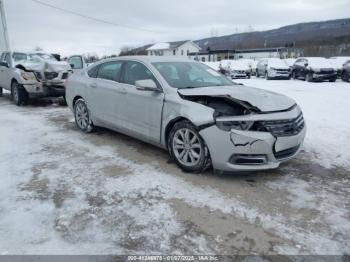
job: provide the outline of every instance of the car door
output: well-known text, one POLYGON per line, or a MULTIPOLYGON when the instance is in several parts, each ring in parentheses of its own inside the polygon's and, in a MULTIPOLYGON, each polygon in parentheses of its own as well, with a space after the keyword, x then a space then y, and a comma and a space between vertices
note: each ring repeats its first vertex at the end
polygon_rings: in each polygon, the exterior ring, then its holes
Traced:
POLYGON ((108 127, 115 128, 120 128, 119 112, 124 104, 124 98, 125 92, 123 87, 119 82, 121 70, 123 63, 122 61, 111 61, 109 62, 103 63, 98 66, 91 69, 93 76, 88 78, 88 105, 94 119, 100 123, 102 123, 108 127))
POLYGON ((257 70, 259 75, 263 75, 264 74, 262 70, 263 64, 264 64, 264 60, 261 60, 257 65, 257 70))
POLYGON ((299 59, 295 62, 294 66, 293 70, 294 70, 295 75, 297 78, 301 76, 301 75, 303 64, 304 59, 299 59))
POLYGON ((151 142, 158 143, 160 142, 161 123, 164 98, 164 94, 161 90, 161 86, 150 69, 140 62, 134 61, 128 61, 124 66, 121 81, 126 91, 126 95, 124 97, 124 107, 118 112, 121 114, 120 118, 122 119, 123 127, 139 137, 151 142), (136 89, 135 82, 139 80, 145 80, 147 79, 151 79, 156 82, 157 86, 159 87, 159 91, 147 91, 136 89))
POLYGON ((78 55, 74 55, 74 56, 69 57, 67 62, 69 63, 72 68, 72 69, 74 73, 82 71, 83 69, 87 67, 83 57, 78 55))
MULTIPOLYGON (((2 83, 3 81, 2 80, 4 72, 4 66, 0 65, 0 87, 3 87, 3 83, 2 83)), ((0 58, 0 62, 4 62, 5 54, 7 53, 1 53, 0 58)))
POLYGON ((2 61, 8 64, 8 67, 4 66, 1 66, 0 69, 0 75, 1 87, 5 89, 10 90, 11 88, 11 82, 13 70, 14 69, 10 66, 12 65, 11 60, 11 53, 7 52, 3 54, 2 61))

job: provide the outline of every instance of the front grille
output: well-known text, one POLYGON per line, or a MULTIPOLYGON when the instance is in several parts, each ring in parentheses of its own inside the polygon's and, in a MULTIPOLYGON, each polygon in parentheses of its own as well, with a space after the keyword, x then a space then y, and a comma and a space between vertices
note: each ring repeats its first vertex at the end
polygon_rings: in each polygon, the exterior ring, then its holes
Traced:
POLYGON ((45 72, 45 77, 47 80, 51 80, 58 77, 59 74, 56 72, 45 72))
POLYGON ((62 79, 67 79, 68 77, 68 73, 63 73, 62 75, 62 79))
POLYGON ((277 69, 277 72, 288 72, 291 70, 287 69, 277 69))
POLYGON ((294 119, 285 120, 281 120, 263 121, 259 122, 260 126, 265 127, 266 131, 270 132, 273 136, 278 137, 293 136, 299 134, 303 129, 305 125, 302 113, 296 118, 294 119))
POLYGON ((274 154, 277 160, 284 159, 292 156, 296 154, 300 147, 300 145, 289 149, 287 149, 279 152, 275 152, 274 154))

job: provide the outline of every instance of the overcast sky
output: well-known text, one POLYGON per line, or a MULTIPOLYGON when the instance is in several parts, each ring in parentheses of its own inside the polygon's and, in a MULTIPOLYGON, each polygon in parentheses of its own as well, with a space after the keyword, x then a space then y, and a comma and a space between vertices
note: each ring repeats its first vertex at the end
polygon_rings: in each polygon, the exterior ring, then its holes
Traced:
POLYGON ((127 25, 133 28, 149 30, 145 31, 113 26, 86 19, 41 5, 30 0, 4 0, 11 47, 14 50, 31 51, 37 46, 43 47, 45 51, 59 53, 65 55, 95 52, 100 55, 106 54, 119 53, 121 47, 128 45, 137 46, 149 43, 189 39, 194 40, 210 36, 214 33, 220 35, 229 34, 246 30, 250 27, 256 30, 271 29, 300 22, 319 21, 349 17, 350 0, 210 0, 178 0, 174 1, 164 0, 72 0, 40 0, 47 3, 82 14, 109 21, 113 23, 127 25))

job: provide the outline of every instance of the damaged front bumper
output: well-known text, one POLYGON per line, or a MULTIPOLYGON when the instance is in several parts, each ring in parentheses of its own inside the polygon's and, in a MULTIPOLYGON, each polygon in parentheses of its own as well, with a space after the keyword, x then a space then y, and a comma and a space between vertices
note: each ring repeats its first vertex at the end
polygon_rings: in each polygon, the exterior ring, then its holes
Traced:
MULTIPOLYGON (((246 131, 231 129, 231 131, 225 131, 221 129, 216 125, 207 128, 200 131, 201 135, 207 144, 211 157, 213 168, 217 170, 229 172, 236 171, 251 171, 273 169, 278 167, 281 162, 294 158, 300 152, 306 133, 306 127, 304 123, 297 131, 290 135, 279 133, 275 130, 274 132, 250 131, 246 131)), ((284 125, 297 124, 303 120, 301 112, 299 108, 295 107, 292 111, 267 114, 260 114, 234 117, 220 118, 216 121, 275 121, 277 123, 285 121, 284 125), (291 119, 296 122, 290 122, 291 119)))

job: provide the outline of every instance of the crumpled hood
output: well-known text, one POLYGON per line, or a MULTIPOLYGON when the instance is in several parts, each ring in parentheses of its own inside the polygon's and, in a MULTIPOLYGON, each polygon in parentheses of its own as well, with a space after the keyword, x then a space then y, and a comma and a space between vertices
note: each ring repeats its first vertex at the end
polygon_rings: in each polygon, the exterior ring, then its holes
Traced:
POLYGON ((46 66, 42 63, 37 63, 26 61, 21 61, 17 63, 16 66, 21 65, 28 71, 42 71, 44 70, 44 66, 46 66))
POLYGON ((43 72, 44 71, 56 72, 67 71, 71 70, 71 69, 70 65, 66 62, 60 61, 49 61, 35 62, 25 61, 21 61, 17 63, 17 65, 21 65, 25 67, 26 70, 33 71, 43 72))
POLYGON ((186 89, 179 89, 178 93, 183 96, 201 96, 224 97, 228 97, 245 102, 247 102, 254 107, 258 108, 261 112, 268 112, 279 111, 288 109, 292 107, 296 104, 294 100, 286 96, 276 93, 256 88, 240 85, 235 85, 233 86, 227 86, 209 87, 186 89))
POLYGON ((52 71, 56 72, 65 71, 71 70, 71 69, 70 65, 66 62, 62 61, 53 61, 49 60, 51 61, 46 61, 44 62, 48 65, 47 66, 48 71, 52 71))

